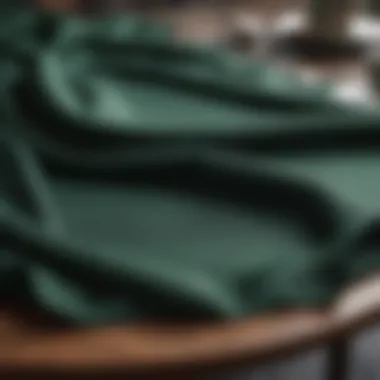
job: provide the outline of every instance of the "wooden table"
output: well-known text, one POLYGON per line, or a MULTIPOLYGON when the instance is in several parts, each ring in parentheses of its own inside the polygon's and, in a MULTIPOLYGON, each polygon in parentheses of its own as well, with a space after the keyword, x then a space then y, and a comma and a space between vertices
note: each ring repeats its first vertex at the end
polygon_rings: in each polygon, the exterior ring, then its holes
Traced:
MULTIPOLYGON (((330 363, 329 380, 347 379, 345 372, 349 339, 364 327, 380 319, 380 280, 374 278, 339 295, 331 307, 324 310, 298 310, 267 315, 234 322, 210 324, 154 324, 115 326, 98 329, 73 329, 41 314, 6 306, 0 313, 0 372, 5 375, 30 372, 51 374, 70 377, 75 371, 82 377, 113 373, 129 379, 136 378, 163 379, 174 378, 198 378, 202 375, 246 368, 288 357, 324 345, 330 346, 330 363)), ((226 24, 232 17, 225 10, 217 12, 213 6, 195 6, 186 10, 164 9, 156 12, 150 16, 170 20, 177 30, 178 38, 210 41, 225 30, 226 24)), ((308 63, 293 63, 300 69, 321 73, 329 77, 340 77, 342 82, 356 80, 363 83, 363 70, 360 62, 326 62, 315 65, 308 63)), ((267 3, 265 9, 256 2, 237 5, 232 12, 255 13, 270 18, 283 11, 282 7, 267 3)))

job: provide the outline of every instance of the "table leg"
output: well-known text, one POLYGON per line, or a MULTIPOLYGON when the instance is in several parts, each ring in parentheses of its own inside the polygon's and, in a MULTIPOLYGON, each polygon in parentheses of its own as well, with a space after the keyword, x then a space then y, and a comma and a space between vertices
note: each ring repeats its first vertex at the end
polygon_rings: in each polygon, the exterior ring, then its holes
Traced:
POLYGON ((327 370, 327 380, 347 380, 349 371, 349 352, 350 346, 348 340, 340 340, 332 343, 328 348, 328 354, 327 361, 328 359, 327 370))

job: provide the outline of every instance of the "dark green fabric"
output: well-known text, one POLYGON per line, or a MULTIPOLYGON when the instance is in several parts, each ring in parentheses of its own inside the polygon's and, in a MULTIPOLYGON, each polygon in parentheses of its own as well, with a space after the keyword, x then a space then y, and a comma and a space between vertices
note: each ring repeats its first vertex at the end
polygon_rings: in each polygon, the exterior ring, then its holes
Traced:
POLYGON ((347 282, 379 268, 380 162, 380 117, 377 111, 342 105, 331 99, 329 86, 309 87, 284 71, 213 48, 178 45, 165 25, 153 25, 134 16, 113 17, 87 20, 72 16, 54 16, 30 9, 9 7, 0 12, 0 71, 1 109, 0 167, 1 181, 0 228, 2 248, 0 264, 0 282, 3 295, 34 303, 69 320, 86 324, 153 318, 235 318, 274 309, 327 304, 347 282))

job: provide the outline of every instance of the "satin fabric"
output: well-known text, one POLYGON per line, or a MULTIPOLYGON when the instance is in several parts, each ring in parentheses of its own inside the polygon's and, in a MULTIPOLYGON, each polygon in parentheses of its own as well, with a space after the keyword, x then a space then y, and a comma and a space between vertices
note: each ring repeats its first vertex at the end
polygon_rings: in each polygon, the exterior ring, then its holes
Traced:
POLYGON ((85 19, 77 16, 53 15, 34 9, 4 5, 0 13, 1 43, 0 73, 1 109, 0 167, 1 183, 0 230, 1 234, 0 281, 3 296, 30 302, 75 323, 88 325, 157 318, 224 319, 239 318, 270 310, 285 308, 327 305, 345 284, 379 268, 378 240, 380 139, 378 111, 345 105, 332 99, 329 85, 307 86, 296 76, 262 62, 256 62, 216 47, 202 47, 177 44, 168 26, 149 22, 133 15, 85 19))

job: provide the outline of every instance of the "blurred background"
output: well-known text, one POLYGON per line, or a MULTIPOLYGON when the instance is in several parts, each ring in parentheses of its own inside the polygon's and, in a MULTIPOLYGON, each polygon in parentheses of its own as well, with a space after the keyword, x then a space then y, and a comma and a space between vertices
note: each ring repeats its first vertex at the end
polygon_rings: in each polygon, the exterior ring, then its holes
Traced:
POLYGON ((150 18, 167 21, 174 29, 176 36, 180 40, 206 44, 225 44, 227 48, 233 49, 256 58, 266 59, 272 63, 284 65, 298 72, 307 83, 328 79, 336 82, 336 96, 345 101, 367 104, 373 104, 377 99, 376 91, 377 63, 380 58, 380 23, 378 19, 380 12, 380 0, 193 0, 33 0, 39 5, 48 10, 55 12, 74 12, 84 14, 90 17, 116 12, 139 12, 150 18))

